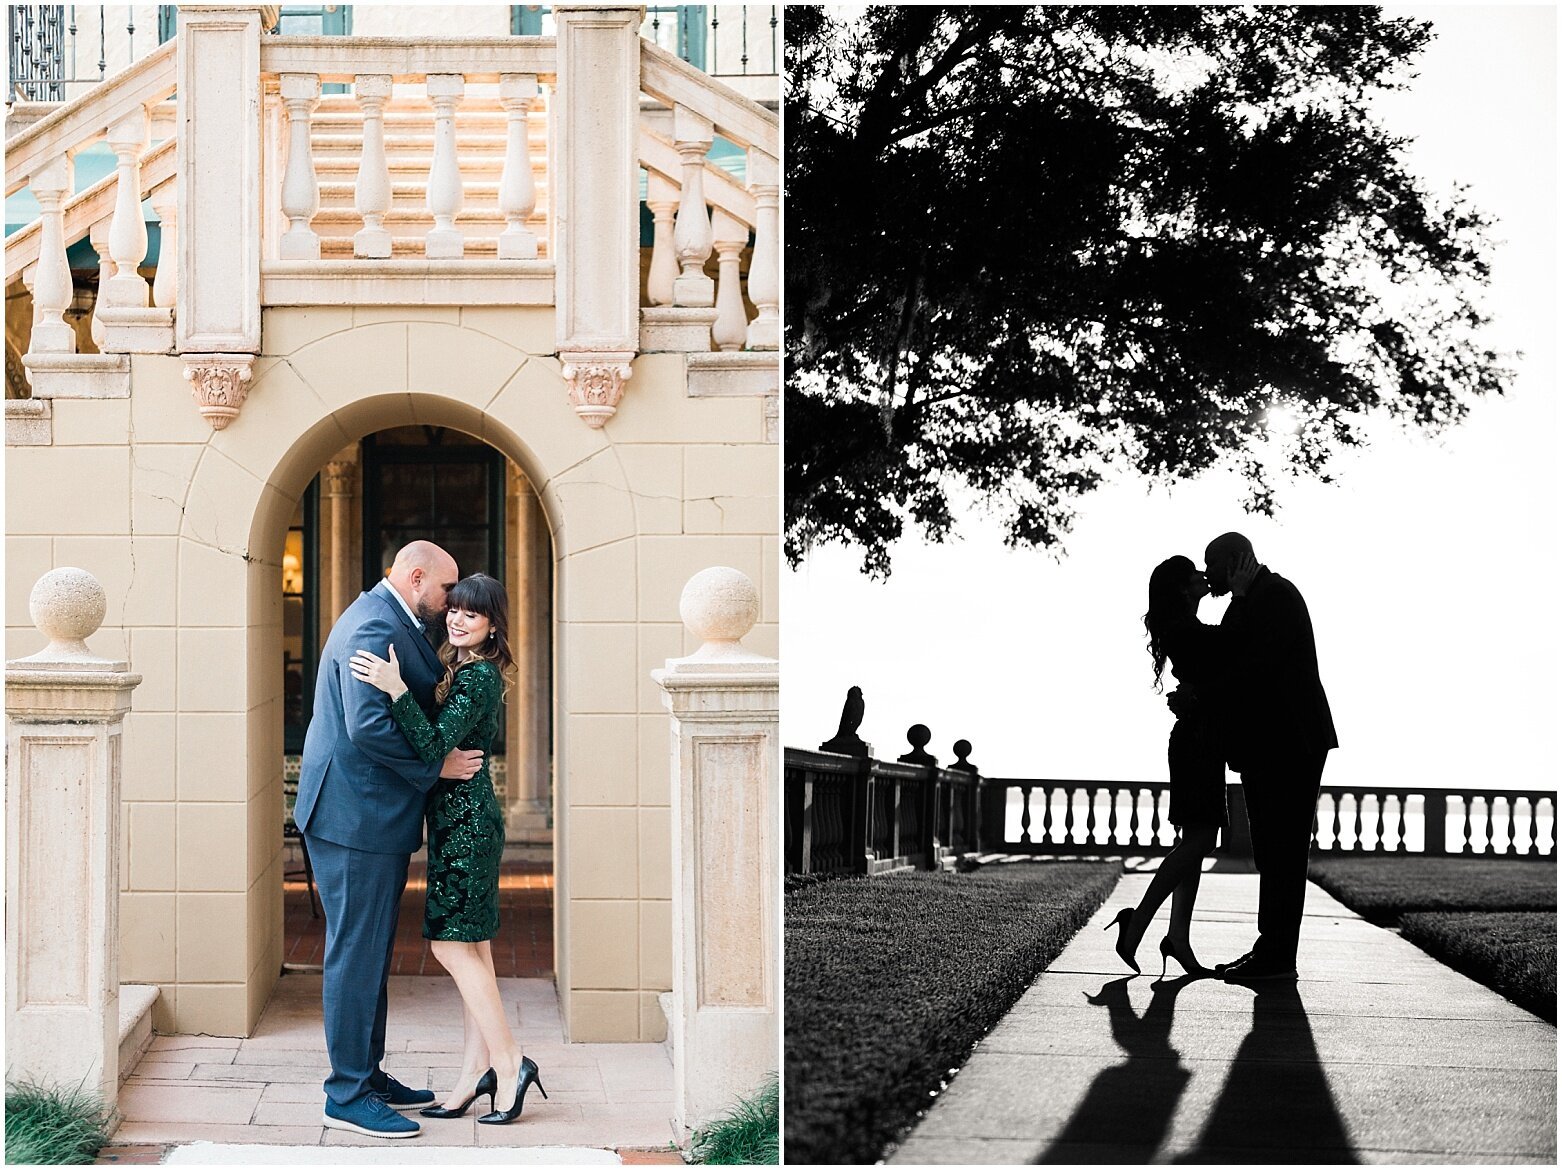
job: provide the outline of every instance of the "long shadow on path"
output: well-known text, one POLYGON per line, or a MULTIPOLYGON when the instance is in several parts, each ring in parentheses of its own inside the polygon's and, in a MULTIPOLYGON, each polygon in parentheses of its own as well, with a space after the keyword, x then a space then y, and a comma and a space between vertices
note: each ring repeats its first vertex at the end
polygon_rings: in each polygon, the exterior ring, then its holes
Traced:
POLYGON ((1199 976, 1186 977, 1152 985, 1152 1002, 1141 1017, 1133 1011, 1128 992, 1131 977, 1112 980, 1087 1001, 1107 1009, 1113 1039, 1128 1054, 1125 1062, 1099 1072, 1064 1128, 1036 1161, 1040 1164, 1079 1163, 1095 1149, 1112 1162, 1151 1162, 1161 1153, 1180 1163, 1307 1163, 1352 1164, 1358 1161, 1320 1061, 1297 986, 1289 982, 1255 985, 1251 1028, 1232 1059, 1223 1084, 1192 1147, 1181 1150, 1162 1150, 1193 1074, 1170 1041, 1176 996, 1199 976))
POLYGON ((1322 1065, 1296 983, 1283 981, 1254 984, 1253 1024, 1234 1057, 1221 1093, 1210 1112, 1196 1145, 1175 1161, 1190 1163, 1227 1163, 1352 1164, 1359 1163, 1322 1065))
POLYGON ((1046 1151, 1036 1160, 1038 1164, 1071 1164, 1110 1135, 1110 1161, 1149 1161, 1161 1146, 1192 1073, 1184 1066, 1170 1040, 1177 993, 1200 977, 1187 975, 1173 981, 1159 981, 1152 985, 1152 1001, 1142 1017, 1134 1012, 1128 994, 1133 975, 1109 981, 1096 996, 1086 996, 1087 1002, 1107 1008, 1113 1040, 1129 1055, 1127 1061, 1098 1073, 1074 1113, 1046 1151))

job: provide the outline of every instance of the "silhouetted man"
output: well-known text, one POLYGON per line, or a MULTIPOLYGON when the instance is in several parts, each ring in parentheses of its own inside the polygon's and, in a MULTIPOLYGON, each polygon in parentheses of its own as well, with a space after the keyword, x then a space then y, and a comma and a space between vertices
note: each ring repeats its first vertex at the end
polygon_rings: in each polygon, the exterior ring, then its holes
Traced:
MULTIPOLYGON (((1257 942, 1248 954, 1217 969, 1227 981, 1295 977, 1298 939, 1303 912, 1311 832, 1327 753, 1338 745, 1327 698, 1320 680, 1312 625, 1304 599, 1291 582, 1260 565, 1244 597, 1233 597, 1220 626, 1227 632, 1230 666, 1221 720, 1229 766, 1240 774, 1260 881, 1257 942)), ((1225 595, 1233 567, 1254 556, 1250 541, 1233 531, 1216 538, 1206 549, 1206 574, 1213 595, 1225 595)))

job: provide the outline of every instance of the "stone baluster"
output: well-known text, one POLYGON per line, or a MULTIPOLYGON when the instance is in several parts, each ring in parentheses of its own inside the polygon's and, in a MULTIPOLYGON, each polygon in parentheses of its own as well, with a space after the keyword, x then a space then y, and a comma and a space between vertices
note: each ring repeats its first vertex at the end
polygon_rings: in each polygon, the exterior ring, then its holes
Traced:
POLYGON ((355 97, 363 113, 363 149, 355 189, 355 205, 365 224, 354 236, 354 257, 384 259, 392 256, 392 240, 389 232, 383 225, 383 218, 392 207, 392 189, 384 143, 384 108, 392 89, 392 75, 360 75, 355 77, 355 97))
POLYGON ((160 221, 159 259, 152 287, 152 303, 159 308, 174 308, 178 299, 178 256, 177 185, 170 181, 154 189, 149 198, 160 221))
POLYGON ((712 228, 719 266, 715 306, 717 315, 711 330, 712 339, 720 351, 737 351, 743 348, 747 333, 747 318, 741 289, 740 258, 748 238, 747 226, 726 212, 716 208, 713 215, 712 228))
POLYGON ((281 74, 280 91, 288 116, 289 144, 281 192, 281 208, 290 225, 280 240, 281 258, 289 260, 318 260, 320 255, 319 237, 308 225, 320 208, 319 188, 312 155, 310 120, 320 94, 319 76, 315 74, 281 74))
POLYGON ((113 1108, 118 1090, 120 813, 123 721, 139 679, 125 662, 96 657, 84 642, 98 630, 108 609, 104 589, 90 573, 76 568, 55 568, 39 579, 30 596, 31 619, 51 643, 37 654, 6 663, 7 779, 6 1033, 8 1078, 84 1089, 113 1108))
POLYGON ((102 314, 107 304, 105 292, 115 272, 116 265, 110 250, 110 235, 112 218, 105 218, 89 227, 89 240, 99 259, 98 295, 95 301, 90 331, 94 343, 102 353, 106 336, 102 314))
POLYGON ((769 155, 751 148, 748 153, 748 185, 756 203, 755 239, 748 276, 748 296, 758 311, 756 318, 748 324, 747 347, 752 350, 775 350, 780 348, 779 285, 779 169, 777 160, 769 155))
POLYGON ((535 259, 538 253, 537 237, 526 225, 526 221, 536 208, 536 191, 532 160, 530 156, 528 112, 539 93, 536 76, 528 74, 501 74, 500 99, 508 117, 506 149, 499 189, 499 207, 508 224, 498 239, 498 255, 500 259, 535 259))
POLYGON ((63 225, 63 201, 72 191, 73 165, 69 156, 61 154, 30 177, 30 184, 40 207, 41 229, 39 255, 33 289, 35 311, 29 353, 40 354, 68 354, 76 352, 76 336, 73 328, 63 318, 72 303, 73 289, 63 225))
POLYGON ((712 250, 713 240, 710 219, 703 192, 705 158, 713 143, 713 124, 682 105, 676 106, 674 112, 675 145, 683 165, 682 187, 674 234, 674 241, 681 272, 674 282, 674 305, 706 308, 715 304, 714 283, 702 270, 712 250))
POLYGON ((140 309, 148 306, 149 286, 138 270, 147 253, 148 237, 141 207, 140 160, 149 140, 149 118, 144 106, 109 127, 107 139, 117 158, 117 192, 109 242, 116 269, 107 286, 98 290, 107 307, 140 309))
POLYGON ((427 207, 435 222, 425 238, 425 255, 431 259, 461 258, 464 251, 464 237, 454 222, 463 205, 463 184, 456 151, 455 116, 457 107, 464 93, 464 77, 459 74, 429 74, 426 79, 427 93, 435 111, 434 145, 427 191, 427 207))
POLYGON ((777 769, 778 662, 746 651, 740 642, 760 617, 759 593, 752 580, 736 569, 716 566, 696 574, 683 589, 679 610, 686 627, 702 644, 696 652, 652 672, 672 721, 671 794, 673 893, 672 904, 673 992, 668 1034, 673 1056, 675 1124, 684 1129, 696 1128, 730 1107, 735 1096, 752 1094, 776 1068, 779 1037, 779 899, 775 896, 781 819, 777 769))
POLYGON ((647 205, 653 217, 653 245, 647 281, 647 293, 650 304, 657 306, 667 306, 673 304, 674 284, 679 272, 678 260, 674 243, 674 225, 679 195, 678 187, 663 176, 653 171, 648 171, 647 205))

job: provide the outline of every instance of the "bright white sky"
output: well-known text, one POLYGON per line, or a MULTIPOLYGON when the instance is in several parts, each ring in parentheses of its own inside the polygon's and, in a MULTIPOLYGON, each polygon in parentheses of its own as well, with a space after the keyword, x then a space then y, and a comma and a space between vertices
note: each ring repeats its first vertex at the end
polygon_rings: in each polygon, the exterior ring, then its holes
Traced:
MULTIPOLYGON (((1242 513, 1243 485, 1233 476, 1212 476, 1164 492, 1126 478, 1086 499, 1063 559, 1003 548, 998 526, 974 508, 952 544, 899 543, 887 584, 859 576, 860 554, 832 546, 784 578, 784 742, 811 749, 833 734, 847 687, 862 685, 867 709, 861 732, 882 759, 904 753, 906 726, 924 721, 935 734, 930 750, 947 762, 955 738, 973 741, 973 761, 989 776, 1161 780, 1171 716, 1153 690, 1141 624, 1150 569, 1178 552, 1200 562, 1208 539, 1233 527, 1251 536, 1261 560, 1299 585, 1314 617, 1322 673, 1343 746, 1331 756, 1324 782, 1555 788, 1562 663, 1556 388, 1556 19, 1553 7, 1386 9, 1433 19, 1438 36, 1421 58, 1419 80, 1381 105, 1390 129, 1415 139, 1411 162, 1440 191, 1461 180, 1499 224, 1490 307, 1496 344, 1525 353, 1511 395, 1476 405, 1466 423, 1435 442, 1388 426, 1368 453, 1338 460, 1336 486, 1282 480, 1275 521, 1242 513)), ((1201 617, 1217 622, 1225 602, 1206 601, 1201 617)))

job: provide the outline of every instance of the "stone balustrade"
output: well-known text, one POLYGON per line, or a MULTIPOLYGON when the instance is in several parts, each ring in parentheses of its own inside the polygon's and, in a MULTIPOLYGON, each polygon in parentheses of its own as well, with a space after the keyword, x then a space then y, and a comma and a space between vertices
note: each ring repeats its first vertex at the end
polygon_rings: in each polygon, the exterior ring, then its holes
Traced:
POLYGON ((690 395, 779 393, 779 129, 776 115, 639 37, 640 8, 557 5, 558 37, 262 37, 258 5, 181 5, 179 36, 116 78, 17 135, 8 152, 8 192, 30 185, 40 204, 39 219, 7 240, 7 279, 21 277, 33 294, 34 318, 27 363, 36 396, 127 397, 130 352, 184 355, 197 401, 214 426, 227 425, 239 403, 228 376, 259 353, 262 305, 372 304, 557 304, 558 349, 573 405, 590 426, 613 416, 638 352, 688 353, 690 395), (90 236, 99 254, 99 292, 89 334, 100 353, 78 353, 67 247, 90 236), (77 195, 71 157, 100 138, 116 155, 116 173, 77 195), (152 288, 139 270, 148 254, 142 199, 149 197, 161 220, 160 261, 152 288), (654 225, 649 276, 641 293, 638 205, 642 171, 654 225), (742 183, 708 160, 717 137, 745 151, 742 183), (178 90, 177 135, 154 141, 168 98, 178 90))

